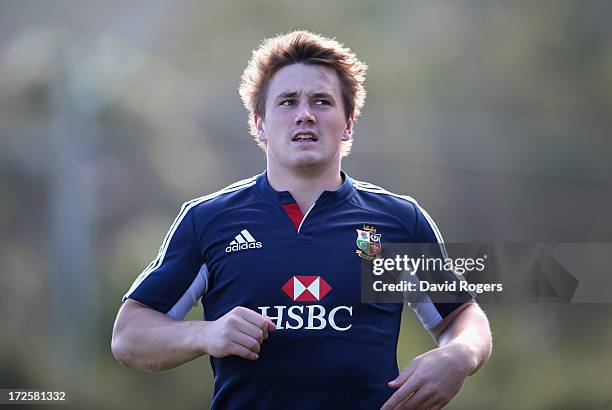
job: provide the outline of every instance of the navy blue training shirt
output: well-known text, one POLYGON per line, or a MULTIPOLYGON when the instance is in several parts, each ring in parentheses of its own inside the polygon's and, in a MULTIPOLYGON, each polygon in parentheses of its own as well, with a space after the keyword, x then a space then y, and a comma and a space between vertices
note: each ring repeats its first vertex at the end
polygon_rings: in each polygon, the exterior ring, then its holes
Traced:
MULTIPOLYGON (((289 192, 279 192, 270 187, 265 173, 238 182, 218 192, 185 203, 165 238, 158 255, 136 280, 125 296, 179 320, 201 299, 206 321, 216 320, 237 306, 249 308, 270 318, 278 327, 262 344, 259 359, 252 361, 238 357, 210 358, 215 378, 212 409, 378 409, 394 391, 386 384, 398 375, 396 352, 403 304, 361 304, 360 276, 362 259, 357 253, 356 238, 365 227, 374 227, 385 243, 442 243, 442 237, 428 214, 410 197, 394 194, 371 184, 354 180, 342 172, 343 184, 337 191, 324 191, 304 216, 289 192)), ((456 308, 472 298, 465 292, 455 304, 416 303, 411 306, 426 329, 431 330, 456 308)), ((458 281, 450 272, 445 280, 458 281)))

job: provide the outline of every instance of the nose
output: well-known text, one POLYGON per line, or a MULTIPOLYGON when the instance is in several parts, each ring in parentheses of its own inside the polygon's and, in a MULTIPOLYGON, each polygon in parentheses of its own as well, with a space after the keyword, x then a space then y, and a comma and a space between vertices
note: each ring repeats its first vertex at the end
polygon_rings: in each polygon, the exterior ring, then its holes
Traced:
POLYGON ((295 120, 296 124, 301 126, 306 125, 313 125, 316 123, 316 119, 312 112, 308 102, 304 102, 299 105, 296 115, 295 120))

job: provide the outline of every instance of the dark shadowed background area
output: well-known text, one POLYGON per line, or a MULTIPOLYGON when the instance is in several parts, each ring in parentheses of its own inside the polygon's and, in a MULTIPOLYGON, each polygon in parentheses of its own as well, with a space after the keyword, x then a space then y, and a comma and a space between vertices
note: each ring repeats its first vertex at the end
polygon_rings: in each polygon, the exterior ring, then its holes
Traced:
MULTIPOLYGON (((0 1, 0 340, 0 388, 36 388, 67 391, 73 408, 208 408, 212 391, 212 374, 206 357, 169 372, 152 374, 121 367, 110 354, 110 331, 122 295, 154 256, 181 203, 262 171, 266 158, 248 135, 247 116, 238 95, 239 78, 252 49, 265 37, 299 28, 338 38, 369 64, 366 106, 356 128, 354 149, 343 165, 351 176, 415 198, 434 218, 448 242, 612 242, 612 3, 603 0, 485 1, 233 1, 224 3, 199 1, 0 1)), ((515 304, 485 305, 494 333, 494 354, 487 366, 469 380, 448 408, 553 409, 612 408, 612 309, 610 304, 515 304)), ((398 354, 400 367, 435 345, 411 312, 406 309, 398 354)), ((189 314, 190 319, 202 318, 201 305, 189 314)))

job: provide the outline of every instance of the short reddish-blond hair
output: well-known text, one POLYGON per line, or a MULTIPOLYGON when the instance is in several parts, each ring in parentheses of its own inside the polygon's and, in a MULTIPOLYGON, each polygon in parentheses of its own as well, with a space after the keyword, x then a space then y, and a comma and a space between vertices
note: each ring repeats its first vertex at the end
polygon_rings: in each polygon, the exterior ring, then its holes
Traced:
MULTIPOLYGON (((299 30, 265 39, 257 49, 253 50, 252 56, 242 75, 239 91, 242 100, 249 113, 249 124, 251 133, 261 148, 266 149, 265 142, 259 140, 254 117, 265 118, 265 103, 268 85, 270 80, 277 71, 286 66, 297 63, 310 64, 320 64, 334 69, 338 75, 342 90, 342 100, 346 119, 358 117, 365 102, 366 92, 364 85, 367 69, 367 65, 358 59, 353 52, 334 39, 327 38, 307 31, 299 30)), ((342 143, 342 156, 347 155, 350 151, 352 139, 342 143)))

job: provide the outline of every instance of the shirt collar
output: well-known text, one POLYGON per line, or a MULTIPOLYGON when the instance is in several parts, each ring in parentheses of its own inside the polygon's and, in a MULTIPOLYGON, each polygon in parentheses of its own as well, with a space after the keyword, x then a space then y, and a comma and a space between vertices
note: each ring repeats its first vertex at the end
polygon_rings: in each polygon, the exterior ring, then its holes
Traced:
MULTIPOLYGON (((296 202, 289 191, 276 191, 269 183, 267 176, 267 171, 264 171, 256 177, 256 183, 259 190, 265 197, 278 201, 282 205, 294 203, 296 202)), ((344 171, 340 171, 343 182, 341 186, 336 191, 324 191, 317 200, 316 202, 319 203, 325 202, 326 203, 336 202, 349 197, 354 191, 352 179, 344 171)))

